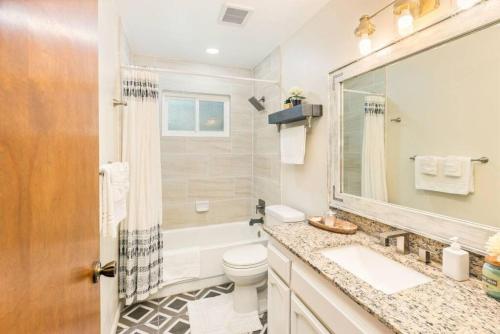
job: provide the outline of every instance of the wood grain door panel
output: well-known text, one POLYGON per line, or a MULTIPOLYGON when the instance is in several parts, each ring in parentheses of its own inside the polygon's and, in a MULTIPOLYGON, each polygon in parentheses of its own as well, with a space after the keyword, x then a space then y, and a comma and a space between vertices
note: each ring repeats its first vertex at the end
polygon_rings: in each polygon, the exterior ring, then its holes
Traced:
POLYGON ((97 59, 97 0, 0 0, 0 269, 0 333, 99 333, 99 287, 91 283, 91 262, 99 258, 98 201, 98 90, 97 59))

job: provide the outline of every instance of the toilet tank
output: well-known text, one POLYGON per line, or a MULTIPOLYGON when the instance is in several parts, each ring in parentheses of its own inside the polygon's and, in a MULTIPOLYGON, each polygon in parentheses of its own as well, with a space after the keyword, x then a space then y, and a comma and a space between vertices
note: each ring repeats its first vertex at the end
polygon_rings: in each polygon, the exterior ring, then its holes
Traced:
POLYGON ((265 225, 271 226, 284 223, 301 222, 305 221, 305 214, 302 212, 287 206, 283 205, 272 205, 270 206, 266 206, 265 211, 265 225))

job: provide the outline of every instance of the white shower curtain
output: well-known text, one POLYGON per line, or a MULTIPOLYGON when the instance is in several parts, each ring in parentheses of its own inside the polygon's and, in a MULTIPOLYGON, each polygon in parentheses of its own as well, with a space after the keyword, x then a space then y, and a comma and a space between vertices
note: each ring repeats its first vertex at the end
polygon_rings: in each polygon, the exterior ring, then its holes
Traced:
POLYGON ((163 243, 161 237, 160 228, 162 217, 161 170, 158 89, 158 75, 148 72, 127 70, 122 72, 122 92, 123 98, 127 105, 123 110, 122 127, 122 160, 129 163, 130 175, 130 186, 128 202, 128 217, 121 225, 120 233, 119 258, 119 296, 124 299, 127 305, 137 301, 143 300, 157 291, 162 282, 162 265, 163 261, 162 254, 163 243))
POLYGON ((387 201, 387 187, 386 178, 385 155, 385 98, 380 96, 366 96, 364 104, 364 113, 365 111, 362 153, 361 192, 363 197, 370 198, 382 201, 387 201))

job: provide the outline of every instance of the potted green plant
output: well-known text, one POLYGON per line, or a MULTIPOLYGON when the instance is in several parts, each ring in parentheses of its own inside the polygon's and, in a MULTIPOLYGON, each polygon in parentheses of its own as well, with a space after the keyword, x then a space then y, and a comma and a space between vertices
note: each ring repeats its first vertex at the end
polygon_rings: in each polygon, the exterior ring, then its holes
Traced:
POLYGON ((303 95, 303 89, 302 89, 299 87, 293 87, 289 90, 289 94, 290 96, 288 99, 293 106, 300 105, 305 98, 303 95))

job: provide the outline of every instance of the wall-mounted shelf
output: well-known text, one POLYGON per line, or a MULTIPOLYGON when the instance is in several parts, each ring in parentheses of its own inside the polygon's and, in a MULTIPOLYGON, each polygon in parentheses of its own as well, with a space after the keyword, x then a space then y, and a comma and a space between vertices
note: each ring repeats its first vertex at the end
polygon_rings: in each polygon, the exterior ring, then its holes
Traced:
POLYGON ((279 132, 281 128, 281 124, 285 124, 299 121, 304 120, 308 120, 308 126, 310 129, 313 116, 314 117, 322 117, 322 105, 312 104, 301 104, 292 108, 279 111, 268 115, 268 124, 276 124, 279 132))

